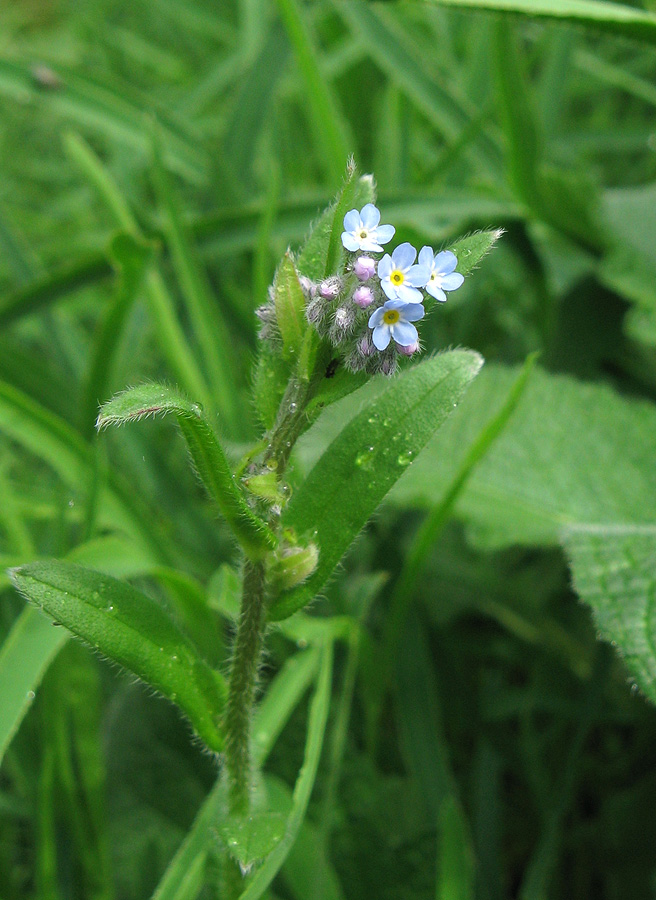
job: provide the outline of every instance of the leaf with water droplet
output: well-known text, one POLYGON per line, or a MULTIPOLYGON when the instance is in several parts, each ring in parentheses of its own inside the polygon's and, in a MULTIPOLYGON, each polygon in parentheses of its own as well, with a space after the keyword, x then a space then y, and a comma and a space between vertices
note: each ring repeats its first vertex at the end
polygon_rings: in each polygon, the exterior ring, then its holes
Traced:
POLYGON ((399 377, 388 382, 384 391, 368 401, 329 446, 300 487, 296 489, 283 515, 283 525, 294 529, 300 539, 316 530, 315 540, 319 548, 319 559, 316 571, 305 583, 276 599, 270 610, 270 619, 282 619, 304 606, 321 590, 346 551, 393 485, 409 467, 409 463, 446 419, 482 365, 482 358, 472 351, 458 350, 438 355, 409 368, 399 377), (396 423, 394 434, 386 421, 396 423), (399 444, 398 434, 403 436, 403 443, 399 444), (402 452, 404 462, 398 463, 402 452))
POLYGON ((159 604, 127 584, 92 570, 61 561, 36 562, 11 571, 14 586, 29 600, 105 656, 121 665, 165 696, 176 700, 200 737, 212 750, 220 751, 224 744, 219 724, 227 691, 223 677, 208 666, 187 637, 183 635, 159 604))
POLYGON ((219 827, 219 834, 228 847, 231 854, 242 867, 248 868, 268 855, 280 841, 284 835, 286 820, 282 813, 272 812, 259 812, 244 818, 230 818, 219 827))

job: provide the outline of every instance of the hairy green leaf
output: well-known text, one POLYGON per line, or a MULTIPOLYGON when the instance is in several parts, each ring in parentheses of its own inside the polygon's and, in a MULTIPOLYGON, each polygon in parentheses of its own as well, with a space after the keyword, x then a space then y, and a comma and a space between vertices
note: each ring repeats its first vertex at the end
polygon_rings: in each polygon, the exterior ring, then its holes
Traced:
POLYGON ((304 334, 307 328, 307 322, 305 316, 305 298, 291 254, 286 253, 276 273, 273 286, 277 325, 282 336, 283 344, 283 354, 289 358, 293 358, 300 352, 304 334))
POLYGON ((473 352, 461 350, 438 355, 410 368, 399 378, 389 382, 385 390, 363 408, 330 445, 302 485, 294 494, 283 516, 284 526, 294 528, 299 538, 312 540, 319 546, 319 562, 315 573, 302 585, 277 599, 270 610, 271 619, 285 618, 310 601, 328 580, 341 558, 395 482, 405 473, 411 462, 453 410, 482 364, 481 356, 473 352))
POLYGON ((193 463, 202 481, 241 544, 250 555, 259 556, 276 545, 276 538, 263 521, 252 512, 236 482, 222 447, 198 404, 193 403, 178 391, 169 387, 150 383, 128 390, 119 394, 102 407, 97 422, 98 428, 134 421, 152 415, 171 413, 175 415, 190 452, 193 463))
POLYGON ((184 711, 198 735, 212 750, 221 751, 224 742, 219 723, 226 696, 225 680, 207 665, 159 605, 127 584, 105 575, 66 562, 46 560, 11 570, 13 584, 26 598, 101 653, 124 667, 175 703, 184 711))

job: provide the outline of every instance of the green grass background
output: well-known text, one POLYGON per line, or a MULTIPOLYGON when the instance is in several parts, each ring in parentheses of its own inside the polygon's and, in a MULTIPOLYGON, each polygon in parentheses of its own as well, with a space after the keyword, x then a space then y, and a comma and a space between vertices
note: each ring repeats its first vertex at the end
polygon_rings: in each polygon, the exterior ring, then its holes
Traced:
MULTIPOLYGON (((127 385, 155 378, 177 384, 217 415, 223 438, 234 455, 258 435, 250 390, 257 339, 254 316, 285 248, 296 246, 341 183, 348 155, 375 174, 384 221, 396 224, 398 239, 439 248, 466 232, 500 225, 508 232, 463 287, 422 324, 425 347, 469 346, 489 361, 466 414, 421 458, 364 535, 312 614, 346 616, 362 638, 338 643, 326 742, 307 821, 270 894, 279 900, 506 900, 640 900, 656 895, 656 714, 628 679, 638 673, 596 635, 610 629, 577 599, 559 537, 571 523, 653 521, 653 402, 656 397, 656 5, 582 2, 414 2, 211 0, 7 0, 0 4, 0 559, 2 569, 43 557, 65 557, 133 581, 167 607, 215 665, 226 666, 225 607, 233 578, 234 545, 188 470, 183 447, 165 421, 93 438, 98 404, 127 385), (510 387, 510 371, 537 349, 541 366, 494 452, 487 455, 438 538, 422 545, 405 605, 397 581, 427 512, 438 507, 458 466, 457 447, 469 445, 510 387), (381 645, 389 691, 379 696, 381 645)), ((24 603, 0 576, 0 666, 0 897, 4 900, 143 900, 154 893, 216 777, 216 763, 194 743, 177 710, 52 626, 21 619, 24 603)), ((565 540, 580 595, 612 595, 619 616, 635 591, 654 594, 653 548, 595 549, 595 570, 579 543, 565 540)), ((302 699, 267 762, 270 794, 283 808, 300 766, 309 705, 302 699)), ((296 464, 298 477, 355 407, 345 404, 307 436, 296 464)), ((271 632, 263 678, 265 686, 306 640, 283 629, 271 632)), ((204 881, 155 896, 213 897, 211 862, 204 881)))

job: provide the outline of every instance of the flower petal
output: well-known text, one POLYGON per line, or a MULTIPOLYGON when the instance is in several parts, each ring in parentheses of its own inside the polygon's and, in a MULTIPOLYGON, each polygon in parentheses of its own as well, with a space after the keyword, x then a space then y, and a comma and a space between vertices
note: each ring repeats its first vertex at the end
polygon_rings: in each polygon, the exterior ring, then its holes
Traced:
POLYGON ((424 287, 428 281, 431 273, 429 268, 423 265, 414 265, 409 268, 405 274, 405 280, 410 286, 417 287, 424 287))
POLYGON ((421 303, 408 303, 403 308, 402 319, 409 322, 414 322, 423 318, 425 314, 425 309, 421 303))
POLYGON ((360 242, 356 239, 352 233, 344 231, 341 236, 343 246, 348 250, 353 252, 360 249, 360 242))
POLYGON ((372 230, 376 228, 380 220, 380 212, 374 204, 368 203, 363 208, 360 213, 360 218, 367 229, 372 230))
POLYGON ((375 233, 366 238, 359 241, 359 246, 362 251, 369 252, 380 252, 384 249, 380 244, 375 241, 375 233))
POLYGON ((379 351, 386 349, 390 342, 391 337, 389 326, 381 325, 373 329, 372 339, 375 346, 379 351))
POLYGON ((389 277, 393 269, 392 259, 389 254, 385 254, 378 264, 377 269, 377 273, 380 279, 382 280, 389 277))
POLYGON ((418 263, 421 265, 427 266, 430 271, 433 265, 434 256, 432 247, 428 246, 424 246, 420 251, 418 257, 418 263))
POLYGON ((426 285, 426 291, 433 297, 437 300, 443 302, 447 300, 447 297, 443 290, 435 282, 431 281, 426 285))
POLYGON ((384 315, 385 307, 378 307, 371 315, 368 321, 368 328, 375 328, 381 324, 384 315))
POLYGON ((398 297, 395 297, 385 302, 384 307, 383 306, 384 311, 391 310, 402 310, 407 306, 407 302, 398 297))
POLYGON ((397 297, 402 301, 404 305, 411 304, 420 304, 423 299, 421 292, 415 288, 405 284, 404 284, 397 287, 396 288, 397 297))
POLYGON ((354 232, 359 229, 361 223, 360 214, 355 208, 345 214, 343 226, 346 231, 354 232))
POLYGON ((395 233, 395 227, 391 225, 379 225, 376 229, 376 236, 379 243, 382 244, 388 243, 393 237, 395 233))
POLYGON ((461 273, 453 272, 442 277, 441 282, 441 286, 443 290, 450 291, 456 290, 458 288, 464 283, 464 277, 461 273))
POLYGON ((395 248, 392 255, 392 260, 395 266, 402 270, 409 268, 414 263, 416 256, 416 249, 408 242, 404 242, 395 248))
POLYGON ((454 271, 457 265, 457 258, 453 252, 448 250, 444 250, 437 254, 435 258, 435 271, 441 274, 448 274, 454 271))
POLYGON ((381 281, 381 286, 385 294, 389 299, 389 301, 393 301, 397 299, 397 288, 388 280, 384 280, 386 281, 381 281))
POLYGON ((409 322, 400 321, 390 326, 388 330, 395 341, 402 346, 407 346, 418 341, 418 332, 414 325, 409 322))

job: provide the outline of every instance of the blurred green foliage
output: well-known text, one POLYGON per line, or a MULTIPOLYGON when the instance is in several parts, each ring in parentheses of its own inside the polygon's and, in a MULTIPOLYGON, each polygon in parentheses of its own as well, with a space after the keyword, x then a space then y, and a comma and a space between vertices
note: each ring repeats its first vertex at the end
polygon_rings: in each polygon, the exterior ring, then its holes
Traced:
MULTIPOLYGON (((656 714, 627 678, 654 697, 654 410, 656 395, 656 58, 656 8, 601 2, 363 2, 359 0, 155 0, 151 2, 25 0, 0 4, 0 557, 2 568, 60 556, 130 582, 168 610, 210 663, 225 669, 236 552, 164 421, 95 438, 97 406, 125 386, 155 380, 177 384, 213 414, 235 460, 258 435, 251 391, 256 344, 255 308, 263 302, 277 262, 336 193, 349 153, 377 179, 379 205, 401 239, 441 247, 466 232, 500 226, 508 232, 480 269, 425 321, 426 348, 471 346, 489 362, 462 406, 400 484, 310 613, 271 632, 263 684, 286 672, 274 695, 286 725, 279 738, 269 706, 260 712, 260 760, 270 754, 265 787, 276 809, 286 811, 303 754, 310 701, 304 695, 319 666, 315 643, 324 626, 339 636, 327 735, 307 818, 269 896, 283 900, 461 900, 653 897, 656 889, 656 714), (417 557, 418 530, 466 463, 466 452, 505 402, 518 365, 535 349, 542 355, 519 408, 464 485, 448 523, 417 557), (406 558, 415 561, 410 604, 397 601, 406 558), (629 657, 630 669, 597 636, 597 628, 629 657)), ((189 831, 216 778, 217 764, 195 744, 176 710, 26 607, 2 574, 0 616, 0 896, 5 900, 141 900, 146 897, 212 897, 211 804, 189 831)), ((293 477, 298 484, 326 444, 358 411, 360 399, 346 399, 323 416, 302 442, 293 477)), ((325 712, 326 694, 316 691, 314 720, 325 712)))

